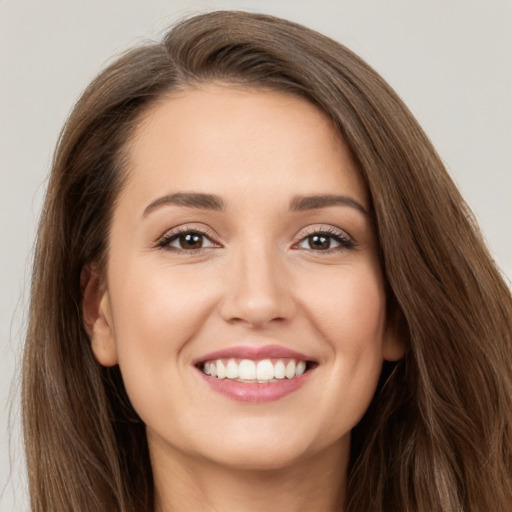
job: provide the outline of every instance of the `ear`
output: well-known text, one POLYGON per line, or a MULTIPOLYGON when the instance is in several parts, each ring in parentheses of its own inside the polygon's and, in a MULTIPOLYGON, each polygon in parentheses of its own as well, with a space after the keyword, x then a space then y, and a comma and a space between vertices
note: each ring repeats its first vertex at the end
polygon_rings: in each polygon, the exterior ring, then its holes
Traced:
POLYGON ((406 339, 403 319, 402 314, 398 307, 394 306, 388 316, 387 324, 385 329, 383 341, 383 359, 387 361, 397 361, 404 356, 406 348, 406 339))
POLYGON ((89 336, 93 352, 98 362, 104 366, 113 366, 118 363, 117 350, 115 339, 110 303, 109 295, 105 285, 99 273, 94 266, 88 265, 82 269, 81 276, 82 302, 82 312, 84 327, 89 336))

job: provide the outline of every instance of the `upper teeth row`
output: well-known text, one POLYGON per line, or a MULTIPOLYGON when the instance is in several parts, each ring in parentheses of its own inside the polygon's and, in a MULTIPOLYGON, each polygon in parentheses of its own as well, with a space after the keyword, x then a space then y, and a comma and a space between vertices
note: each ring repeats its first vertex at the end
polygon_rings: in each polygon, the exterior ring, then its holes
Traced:
POLYGON ((237 379, 241 381, 262 382, 267 382, 276 379, 293 378, 304 373, 306 368, 306 361, 301 361, 276 359, 274 363, 269 359, 265 359, 257 362, 247 359, 243 359, 238 362, 234 359, 224 360, 219 359, 205 363, 203 369, 204 373, 213 377, 220 378, 237 379))

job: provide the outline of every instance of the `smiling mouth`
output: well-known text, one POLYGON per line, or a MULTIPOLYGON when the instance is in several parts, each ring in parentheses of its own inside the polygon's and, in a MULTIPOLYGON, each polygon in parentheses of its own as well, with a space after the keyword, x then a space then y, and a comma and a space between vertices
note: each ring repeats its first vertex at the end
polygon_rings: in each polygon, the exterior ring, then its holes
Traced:
POLYGON ((297 378, 317 366, 316 362, 302 360, 291 358, 268 358, 259 360, 232 358, 227 359, 223 358, 206 361, 196 365, 204 374, 212 378, 220 380, 225 379, 243 383, 260 383, 264 384, 269 383, 280 382, 297 378))

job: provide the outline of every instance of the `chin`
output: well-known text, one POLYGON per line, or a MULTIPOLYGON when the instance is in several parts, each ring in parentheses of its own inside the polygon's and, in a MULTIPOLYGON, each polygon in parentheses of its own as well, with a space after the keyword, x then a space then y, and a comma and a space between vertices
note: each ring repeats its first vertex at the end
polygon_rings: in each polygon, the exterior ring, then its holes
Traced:
POLYGON ((283 469, 294 465, 307 457, 305 450, 287 448, 280 450, 273 450, 259 446, 253 446, 247 447, 239 447, 229 452, 211 454, 211 461, 226 468, 234 469, 244 471, 270 471, 283 469))
MULTIPOLYGON (((333 443, 325 443, 325 436, 317 437, 294 431, 279 432, 269 429, 263 435, 245 431, 245 435, 231 435, 209 445, 207 457, 213 462, 224 467, 241 470, 277 470, 293 466, 324 451, 327 447, 332 450, 333 443)), ((349 444, 349 435, 346 440, 349 444)))

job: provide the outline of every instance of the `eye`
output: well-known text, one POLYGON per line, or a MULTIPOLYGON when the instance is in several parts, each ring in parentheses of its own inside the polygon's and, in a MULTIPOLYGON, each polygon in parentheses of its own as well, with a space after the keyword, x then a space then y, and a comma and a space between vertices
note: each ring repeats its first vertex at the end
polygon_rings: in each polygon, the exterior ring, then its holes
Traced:
POLYGON ((341 231, 329 230, 319 230, 310 233, 299 241, 296 248, 310 250, 321 252, 333 252, 355 248, 355 242, 347 235, 341 231))
POLYGON ((219 245, 212 241, 208 235, 198 230, 184 229, 186 230, 173 231, 164 235, 157 245, 158 247, 179 252, 185 251, 188 252, 192 252, 207 248, 220 247, 219 245))

